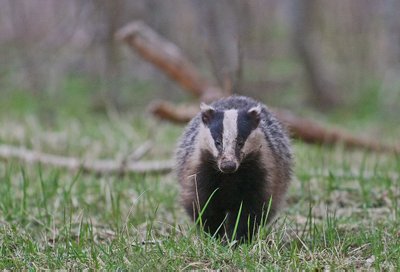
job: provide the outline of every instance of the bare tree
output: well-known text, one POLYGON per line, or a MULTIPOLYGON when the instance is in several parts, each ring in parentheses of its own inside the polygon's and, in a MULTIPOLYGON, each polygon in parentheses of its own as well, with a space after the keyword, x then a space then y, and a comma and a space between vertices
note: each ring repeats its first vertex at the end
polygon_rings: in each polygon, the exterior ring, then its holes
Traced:
POLYGON ((13 43, 15 47, 17 55, 17 59, 19 59, 23 73, 24 80, 29 90, 36 94, 41 90, 43 81, 41 77, 40 70, 32 49, 33 49, 36 43, 32 40, 33 36, 30 26, 28 11, 31 4, 23 1, 15 1, 11 0, 8 2, 11 15, 11 19, 13 34, 13 43))
POLYGON ((316 24, 316 16, 318 12, 319 5, 317 0, 300 0, 292 2, 291 10, 292 14, 293 36, 294 47, 303 66, 310 90, 310 98, 314 105, 322 109, 330 108, 336 105, 340 102, 337 85, 333 76, 328 70, 322 53, 321 47, 316 38, 316 33, 314 28, 316 24))
POLYGON ((105 97, 106 101, 102 101, 106 103, 106 104, 118 107, 121 102, 119 96, 120 93, 117 78, 119 73, 118 58, 118 51, 115 43, 114 36, 121 23, 121 15, 123 8, 123 0, 115 0, 111 1, 105 0, 94 0, 94 4, 93 8, 95 9, 94 13, 98 16, 98 21, 101 26, 97 30, 97 35, 99 36, 104 56, 104 65, 102 71, 102 79, 105 97))
POLYGON ((244 37, 246 30, 246 26, 244 22, 250 22, 250 10, 247 2, 239 0, 237 1, 229 1, 223 0, 219 1, 207 0, 196 0, 195 3, 198 8, 199 22, 204 26, 202 30, 206 38, 208 47, 206 49, 210 59, 214 74, 219 85, 228 93, 234 89, 236 92, 240 87, 242 78, 243 66, 243 61, 244 37))
POLYGON ((386 10, 386 21, 388 28, 389 41, 390 51, 390 59, 397 68, 400 69, 400 1, 396 0, 385 0, 386 10))

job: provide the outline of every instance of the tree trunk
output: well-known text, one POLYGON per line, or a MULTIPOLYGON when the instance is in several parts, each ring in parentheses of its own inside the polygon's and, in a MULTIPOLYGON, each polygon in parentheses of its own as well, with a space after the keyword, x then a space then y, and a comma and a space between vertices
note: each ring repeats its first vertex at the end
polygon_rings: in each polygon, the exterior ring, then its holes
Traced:
POLYGON ((293 37, 294 47, 304 69, 310 92, 310 98, 312 103, 318 108, 323 110, 332 108, 340 103, 337 85, 333 77, 329 72, 324 61, 324 57, 315 35, 314 26, 316 23, 316 15, 318 11, 318 1, 314 0, 298 0, 292 2, 292 13, 293 37))

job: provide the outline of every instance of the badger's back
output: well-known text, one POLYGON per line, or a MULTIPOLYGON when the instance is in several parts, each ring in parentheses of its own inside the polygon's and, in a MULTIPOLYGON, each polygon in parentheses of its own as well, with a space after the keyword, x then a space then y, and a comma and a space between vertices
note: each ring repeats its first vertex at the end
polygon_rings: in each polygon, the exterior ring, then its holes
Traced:
MULTIPOLYGON (((195 220, 212 194, 212 198, 203 214, 206 223, 205 230, 211 233, 225 234, 229 235, 232 218, 242 203, 247 210, 246 215, 254 217, 252 224, 258 225, 261 215, 270 204, 268 218, 272 218, 279 207, 286 192, 291 177, 292 167, 292 158, 289 140, 284 129, 277 119, 270 113, 267 107, 250 98, 241 96, 234 96, 213 102, 209 107, 216 113, 226 113, 236 109, 241 115, 259 107, 259 123, 247 138, 243 148, 235 154, 240 157, 240 164, 234 173, 222 173, 217 162, 225 147, 219 149, 220 152, 216 155, 214 142, 210 143, 210 136, 204 137, 206 129, 216 129, 215 125, 205 126, 202 120, 203 111, 196 115, 187 126, 179 142, 176 154, 176 168, 179 181, 181 185, 181 201, 189 215, 195 220), (223 231, 217 228, 224 220, 225 226, 223 231), (214 151, 210 150, 210 144, 214 151)), ((243 119, 237 118, 238 136, 242 127, 248 126, 243 119)), ((239 237, 247 235, 247 231, 243 230, 239 237)))

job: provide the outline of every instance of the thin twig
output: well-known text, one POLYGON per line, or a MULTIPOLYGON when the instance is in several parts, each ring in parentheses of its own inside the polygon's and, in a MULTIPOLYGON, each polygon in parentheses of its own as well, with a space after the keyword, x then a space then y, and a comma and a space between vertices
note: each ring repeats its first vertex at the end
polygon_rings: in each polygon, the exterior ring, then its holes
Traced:
POLYGON ((127 157, 127 161, 138 161, 148 153, 151 149, 153 145, 154 144, 150 141, 147 141, 140 146, 131 154, 127 157))
POLYGON ((0 160, 8 161, 12 159, 16 159, 28 164, 37 164, 37 163, 50 166, 67 169, 71 171, 76 171, 81 170, 85 172, 101 174, 115 174, 138 173, 164 173, 172 171, 173 163, 171 160, 159 161, 152 161, 134 162, 123 164, 115 160, 96 160, 88 161, 84 159, 73 157, 68 157, 55 155, 29 150, 23 147, 17 147, 5 145, 0 145, 0 160))

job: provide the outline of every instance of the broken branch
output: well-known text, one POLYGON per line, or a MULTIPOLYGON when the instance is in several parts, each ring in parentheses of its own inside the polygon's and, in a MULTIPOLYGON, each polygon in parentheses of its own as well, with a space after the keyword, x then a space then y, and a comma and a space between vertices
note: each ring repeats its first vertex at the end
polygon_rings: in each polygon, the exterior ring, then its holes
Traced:
MULTIPOLYGON (((119 30, 116 36, 119 40, 124 41, 135 51, 146 60, 152 63, 184 89, 202 101, 209 102, 222 97, 224 93, 220 88, 213 86, 201 78, 200 74, 193 64, 187 59, 177 46, 163 38, 148 26, 141 22, 133 22, 119 30)), ((387 145, 374 140, 364 139, 339 129, 335 128, 328 128, 312 120, 299 117, 287 110, 273 109, 278 119, 286 124, 294 137, 308 143, 330 145, 332 145, 340 143, 349 148, 360 148, 373 151, 382 152, 392 152, 400 155, 400 146, 395 146, 387 145)), ((162 119, 171 121, 175 123, 185 123, 195 116, 199 107, 189 106, 177 106, 165 101, 152 103, 150 110, 153 114, 162 119)))
POLYGON ((125 42, 142 57, 158 68, 185 89, 193 94, 194 96, 199 97, 204 101, 212 101, 217 94, 214 88, 210 88, 208 84, 204 81, 193 64, 187 59, 176 45, 166 40, 144 23, 140 21, 136 21, 131 23, 130 23, 118 31, 116 35, 117 39, 125 42))

